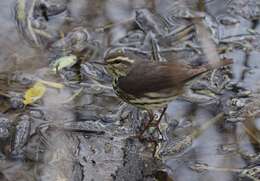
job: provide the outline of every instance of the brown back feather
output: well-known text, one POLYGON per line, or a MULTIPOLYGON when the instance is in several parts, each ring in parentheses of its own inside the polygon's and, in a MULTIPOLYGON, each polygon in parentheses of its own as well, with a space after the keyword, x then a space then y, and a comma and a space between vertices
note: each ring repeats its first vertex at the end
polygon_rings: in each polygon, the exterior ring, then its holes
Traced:
POLYGON ((156 92, 171 88, 174 89, 181 89, 188 79, 189 80, 208 70, 209 69, 203 66, 197 68, 193 68, 190 66, 171 63, 164 64, 162 63, 158 65, 158 63, 146 62, 135 64, 132 69, 128 74, 128 75, 124 77, 120 77, 118 81, 118 85, 120 89, 127 93, 137 97, 140 97, 146 93, 152 92, 156 92))

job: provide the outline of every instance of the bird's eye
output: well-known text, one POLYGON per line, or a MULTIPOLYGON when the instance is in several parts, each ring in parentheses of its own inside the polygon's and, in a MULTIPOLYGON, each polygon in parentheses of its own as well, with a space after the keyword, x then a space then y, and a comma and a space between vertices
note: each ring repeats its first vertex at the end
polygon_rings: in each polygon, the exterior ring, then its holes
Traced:
POLYGON ((119 59, 115 60, 111 63, 113 64, 117 64, 121 63, 121 60, 117 60, 119 59))

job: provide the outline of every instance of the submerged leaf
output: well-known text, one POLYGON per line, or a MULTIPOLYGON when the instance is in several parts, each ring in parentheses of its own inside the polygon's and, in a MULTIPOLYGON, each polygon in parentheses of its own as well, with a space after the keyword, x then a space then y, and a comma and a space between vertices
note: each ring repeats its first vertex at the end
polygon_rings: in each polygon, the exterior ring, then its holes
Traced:
POLYGON ((77 61, 77 57, 74 55, 68 55, 70 56, 65 56, 60 58, 56 60, 52 66, 52 70, 54 71, 58 71, 61 70, 66 67, 70 67, 74 65, 77 61))
POLYGON ((34 87, 29 88, 25 93, 23 103, 26 105, 31 104, 42 97, 44 94, 46 90, 46 88, 41 82, 37 82, 32 86, 34 87))

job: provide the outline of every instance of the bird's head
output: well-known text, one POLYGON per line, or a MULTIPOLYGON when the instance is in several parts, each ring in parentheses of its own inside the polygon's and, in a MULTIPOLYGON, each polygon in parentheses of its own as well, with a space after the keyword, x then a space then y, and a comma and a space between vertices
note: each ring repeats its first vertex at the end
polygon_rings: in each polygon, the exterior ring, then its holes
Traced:
POLYGON ((107 51, 105 56, 104 58, 105 66, 109 74, 115 78, 117 78, 121 76, 126 76, 131 69, 133 65, 135 62, 135 60, 129 58, 126 53, 124 49, 125 48, 115 48, 117 49, 112 49, 107 51))

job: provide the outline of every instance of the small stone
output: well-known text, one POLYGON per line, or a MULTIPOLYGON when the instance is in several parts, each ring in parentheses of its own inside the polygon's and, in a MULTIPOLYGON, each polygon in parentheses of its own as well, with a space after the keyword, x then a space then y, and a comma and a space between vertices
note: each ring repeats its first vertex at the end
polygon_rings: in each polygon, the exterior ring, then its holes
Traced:
POLYGON ((236 18, 229 16, 224 16, 220 18, 219 22, 224 25, 234 25, 238 23, 239 23, 239 19, 238 21, 236 18))
POLYGON ((39 119, 43 117, 43 113, 39 110, 32 110, 31 109, 30 114, 33 118, 38 118, 39 119))
POLYGON ((239 108, 241 108, 245 106, 246 100, 245 99, 241 99, 233 98, 231 101, 231 105, 235 106, 239 108))
POLYGON ((239 97, 249 97, 251 93, 252 94, 253 93, 249 90, 243 90, 245 91, 241 91, 236 95, 239 97))
POLYGON ((227 122, 234 123, 241 122, 245 121, 245 118, 240 117, 236 117, 234 118, 230 118, 226 119, 227 122))
POLYGON ((9 119, 8 121, 8 119, 4 117, 0 117, 0 138, 3 139, 7 138, 10 136, 10 132, 11 124, 9 119))

